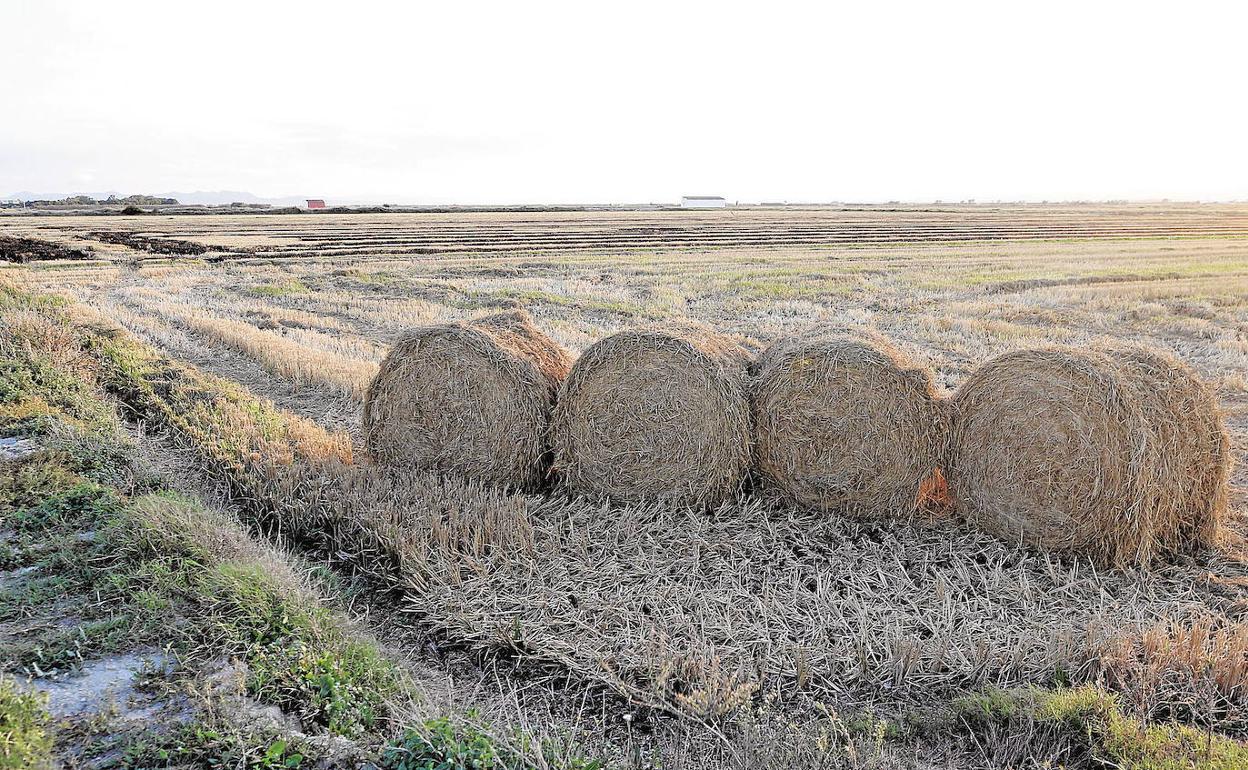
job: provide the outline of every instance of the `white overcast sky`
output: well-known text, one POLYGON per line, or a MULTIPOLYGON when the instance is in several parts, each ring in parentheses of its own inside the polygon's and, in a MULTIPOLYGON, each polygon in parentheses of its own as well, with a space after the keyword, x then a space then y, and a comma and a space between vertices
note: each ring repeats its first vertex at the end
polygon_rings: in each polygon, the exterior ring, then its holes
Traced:
POLYGON ((668 202, 684 194, 713 194, 744 201, 1031 200, 1131 198, 1248 199, 1248 11, 1244 3, 1048 2, 799 3, 774 2, 358 2, 132 2, 5 0, 0 6, 0 196, 13 192, 246 190, 263 196, 291 195, 401 202, 668 202))

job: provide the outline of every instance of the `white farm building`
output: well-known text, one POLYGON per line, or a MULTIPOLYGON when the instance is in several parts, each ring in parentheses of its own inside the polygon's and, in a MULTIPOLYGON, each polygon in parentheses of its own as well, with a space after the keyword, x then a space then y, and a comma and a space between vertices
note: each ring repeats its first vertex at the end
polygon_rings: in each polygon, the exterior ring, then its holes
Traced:
POLYGON ((683 196, 681 200, 681 208, 723 208, 727 205, 726 201, 723 197, 713 196, 683 196))

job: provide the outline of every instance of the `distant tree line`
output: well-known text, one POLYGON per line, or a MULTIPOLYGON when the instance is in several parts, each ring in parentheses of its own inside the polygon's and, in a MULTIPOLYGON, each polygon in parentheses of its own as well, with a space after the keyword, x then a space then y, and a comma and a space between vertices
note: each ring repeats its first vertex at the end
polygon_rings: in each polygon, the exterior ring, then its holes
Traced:
POLYGON ((35 200, 25 201, 24 205, 28 207, 79 206, 142 206, 179 205, 178 199, 137 194, 119 198, 113 194, 104 199, 96 199, 86 195, 76 195, 57 200, 35 200))

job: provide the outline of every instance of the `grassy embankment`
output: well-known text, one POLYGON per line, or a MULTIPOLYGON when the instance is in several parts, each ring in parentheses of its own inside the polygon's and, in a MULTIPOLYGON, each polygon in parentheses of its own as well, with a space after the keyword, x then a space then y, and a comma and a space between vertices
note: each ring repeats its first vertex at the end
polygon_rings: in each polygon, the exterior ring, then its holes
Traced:
MULTIPOLYGON (((253 538, 241 523, 193 498, 171 492, 162 476, 143 466, 105 390, 125 391, 122 378, 144 357, 143 349, 104 330, 75 327, 60 302, 0 287, 0 436, 23 439, 33 451, 0 466, 0 567, 7 577, 0 591, 0 660, 0 769, 46 766, 54 759, 111 767, 196 766, 296 767, 327 761, 348 765, 370 760, 384 767, 456 766, 466 756, 499 766, 593 767, 570 752, 510 734, 500 738, 444 713, 410 722, 421 695, 380 646, 321 597, 289 556, 253 538), (136 703, 107 703, 89 713, 54 721, 37 689, 23 683, 26 677, 70 672, 103 657, 137 651, 169 661, 158 670, 140 670, 135 695, 148 716, 138 721, 125 718, 136 703)), ((288 435, 277 417, 235 392, 229 402, 242 411, 217 415, 271 436, 288 435)), ((246 449, 225 433, 186 433, 203 441, 231 471, 226 455, 246 449)), ((131 402, 155 408, 156 392, 134 381, 131 402)))

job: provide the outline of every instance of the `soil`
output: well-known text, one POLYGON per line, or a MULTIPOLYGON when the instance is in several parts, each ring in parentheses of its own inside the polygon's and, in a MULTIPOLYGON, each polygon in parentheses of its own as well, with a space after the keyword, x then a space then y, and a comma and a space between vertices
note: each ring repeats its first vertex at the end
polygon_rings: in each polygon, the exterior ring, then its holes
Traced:
POLYGON ((19 263, 27 263, 37 261, 72 259, 87 259, 91 256, 85 251, 71 248, 51 242, 31 238, 0 235, 0 261, 19 263))
POLYGON ((106 243, 127 246, 134 249, 154 254, 169 255, 202 255, 211 250, 208 246, 190 241, 163 237, 157 238, 124 231, 93 231, 86 234, 89 238, 106 243))

